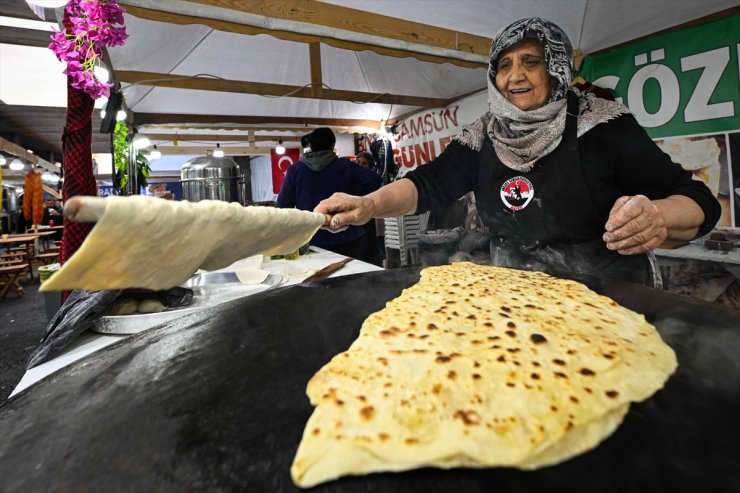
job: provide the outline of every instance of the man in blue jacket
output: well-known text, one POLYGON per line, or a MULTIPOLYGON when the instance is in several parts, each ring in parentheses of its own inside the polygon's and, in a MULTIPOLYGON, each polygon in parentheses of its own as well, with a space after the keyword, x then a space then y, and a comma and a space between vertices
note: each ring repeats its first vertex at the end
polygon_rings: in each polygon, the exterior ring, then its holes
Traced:
MULTIPOLYGON (((382 177, 369 169, 363 168, 347 158, 340 158, 334 152, 336 137, 331 129, 325 127, 314 130, 309 137, 310 151, 301 155, 300 160, 288 168, 277 201, 278 207, 312 211, 320 201, 338 192, 361 196, 379 189, 382 184, 382 177)), ((366 230, 361 226, 350 226, 345 231, 334 233, 324 230, 319 230, 310 241, 311 245, 378 265, 380 265, 379 250, 376 237, 366 234, 366 230)))

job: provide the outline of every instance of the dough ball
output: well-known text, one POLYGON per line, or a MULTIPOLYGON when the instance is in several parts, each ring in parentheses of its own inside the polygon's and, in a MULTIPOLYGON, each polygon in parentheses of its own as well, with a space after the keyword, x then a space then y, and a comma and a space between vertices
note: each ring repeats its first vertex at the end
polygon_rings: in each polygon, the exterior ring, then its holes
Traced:
POLYGON ((138 302, 136 309, 137 312, 142 313, 156 313, 164 311, 166 307, 164 305, 159 299, 153 298, 144 298, 138 302))
POLYGON ((106 315, 113 316, 128 315, 136 312, 137 308, 137 301, 132 298, 128 298, 124 297, 116 300, 106 311, 106 315))

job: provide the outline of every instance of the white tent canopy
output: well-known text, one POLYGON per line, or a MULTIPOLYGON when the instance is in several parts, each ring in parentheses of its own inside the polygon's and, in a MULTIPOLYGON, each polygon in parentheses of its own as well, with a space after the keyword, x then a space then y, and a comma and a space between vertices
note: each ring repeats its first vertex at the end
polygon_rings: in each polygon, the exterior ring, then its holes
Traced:
POLYGON ((478 64, 478 68, 458 66, 453 50, 425 42, 423 34, 437 26, 461 38, 468 33, 486 39, 517 18, 539 16, 552 20, 568 32, 575 47, 588 54, 730 8, 738 3, 728 0, 482 0, 332 0, 325 2, 291 0, 263 2, 120 0, 127 10, 126 26, 130 36, 125 46, 109 49, 113 68, 120 76, 127 106, 142 118, 135 119, 140 127, 165 131, 246 126, 251 127, 297 128, 328 125, 340 131, 377 130, 387 120, 431 107, 437 107, 485 87, 485 54, 466 53, 465 61, 478 64), (359 92, 352 97, 325 99, 293 96, 313 83, 315 89, 359 92), (308 41, 320 42, 320 85, 314 75, 308 41), (343 49, 321 42, 322 37, 368 44, 362 49, 343 49), (409 50, 403 58, 372 52, 372 46, 399 46, 409 50), (398 39, 396 32, 404 29, 404 23, 412 23, 420 43, 398 39), (160 86, 172 82, 202 82, 202 90, 160 86), (286 30, 307 36, 304 42, 275 38, 286 30), (413 52, 430 54, 448 62, 438 63, 416 59, 413 52), (258 29, 261 34, 250 35, 234 32, 235 26, 258 29), (398 95, 398 101, 390 104, 377 101, 382 95, 398 95), (432 98, 425 104, 408 104, 407 97, 432 98), (229 27, 216 29, 203 24, 229 20, 229 27), (214 115, 205 120, 171 115, 214 115), (254 83, 259 87, 240 86, 238 81, 254 83))
MULTIPOLYGON (((175 153, 201 153, 204 146, 218 140, 229 154, 263 154, 280 137, 290 146, 297 147, 300 136, 318 126, 331 126, 338 134, 382 130, 385 124, 417 112, 446 106, 469 94, 485 89, 488 44, 493 34, 516 19, 538 15, 559 24, 570 36, 575 48, 589 54, 738 7, 738 0, 332 0, 281 0, 236 2, 229 0, 118 0, 126 10, 125 23, 129 38, 124 46, 109 49, 109 63, 116 80, 120 82, 126 105, 133 113, 132 121, 140 132, 150 134, 162 150, 175 153)), ((0 75, 0 96, 7 104, 28 105, 65 106, 62 70, 52 57, 30 56, 27 50, 49 50, 37 46, 22 50, 0 43, 3 65, 0 75), (28 77, 19 85, 13 61, 19 58, 52 64, 47 80, 28 77), (38 96, 57 93, 56 104, 38 96), (55 85, 57 90, 43 87, 44 82, 55 85)))

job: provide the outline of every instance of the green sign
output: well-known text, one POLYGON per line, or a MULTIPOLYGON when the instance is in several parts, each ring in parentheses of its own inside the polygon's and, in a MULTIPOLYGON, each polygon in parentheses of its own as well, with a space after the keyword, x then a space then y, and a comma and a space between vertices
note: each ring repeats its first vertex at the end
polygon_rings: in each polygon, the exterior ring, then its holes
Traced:
POLYGON ((722 19, 667 34, 656 36, 605 52, 587 56, 578 75, 598 86, 608 88, 628 107, 652 138, 722 132, 740 129, 740 78, 738 60, 740 53, 740 14, 734 14, 722 19))

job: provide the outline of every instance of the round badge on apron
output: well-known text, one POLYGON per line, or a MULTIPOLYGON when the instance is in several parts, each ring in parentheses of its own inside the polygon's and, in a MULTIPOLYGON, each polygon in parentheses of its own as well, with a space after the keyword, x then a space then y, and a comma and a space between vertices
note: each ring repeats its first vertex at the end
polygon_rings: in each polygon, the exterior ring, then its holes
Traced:
POLYGON ((504 182, 500 190, 500 196, 502 201, 506 207, 513 211, 517 211, 521 210, 527 206, 534 196, 534 189, 532 183, 526 178, 522 176, 516 176, 504 182))

